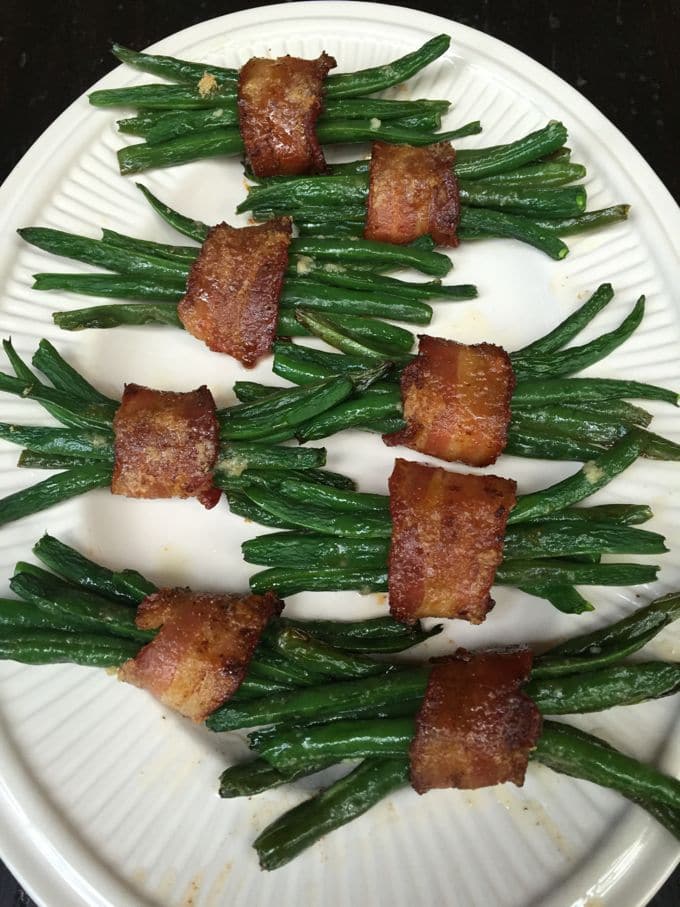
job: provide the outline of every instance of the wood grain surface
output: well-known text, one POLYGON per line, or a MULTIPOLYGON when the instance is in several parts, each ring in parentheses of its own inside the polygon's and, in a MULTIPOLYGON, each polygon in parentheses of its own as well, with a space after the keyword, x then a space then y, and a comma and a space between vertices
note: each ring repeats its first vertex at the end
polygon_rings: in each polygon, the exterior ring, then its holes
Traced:
MULTIPOLYGON (((413 8, 452 18, 501 39, 545 65, 583 93, 632 141, 660 176, 677 201, 680 197, 680 172, 677 161, 680 144, 680 119, 677 112, 680 95, 680 4, 675 0, 608 0, 588 3, 557 0, 458 0, 454 3, 436 2, 402 3, 413 8)), ((189 4, 171 0, 69 0, 56 3, 45 0, 0 0, 0 109, 3 129, 0 144, 0 182, 34 141, 67 105, 115 65, 107 49, 112 40, 139 49, 197 22, 254 5, 226 0, 202 0, 189 4)), ((0 907, 32 907, 33 902, 0 862, 0 907)), ((680 903, 680 870, 676 872, 652 900, 649 907, 678 907, 680 903)))

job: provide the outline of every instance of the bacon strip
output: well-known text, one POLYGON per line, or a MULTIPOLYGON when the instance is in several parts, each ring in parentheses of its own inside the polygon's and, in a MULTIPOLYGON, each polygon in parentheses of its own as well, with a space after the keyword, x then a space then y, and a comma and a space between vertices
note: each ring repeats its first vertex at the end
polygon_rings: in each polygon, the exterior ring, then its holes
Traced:
POLYGON ((541 731, 542 719, 537 707, 519 688, 529 677, 533 656, 527 648, 511 651, 487 651, 473 654, 461 649, 452 656, 438 660, 432 669, 424 699, 416 718, 416 732, 410 748, 411 783, 419 794, 435 788, 479 788, 510 781, 519 786, 523 784, 530 752, 535 747, 541 731))
POLYGON ((188 393, 179 393, 153 390, 136 384, 127 384, 113 423, 115 438, 115 460, 111 489, 113 494, 139 498, 197 497, 208 509, 216 505, 222 493, 213 486, 212 475, 218 453, 219 431, 214 400, 206 385, 188 393))
POLYGON ((460 217, 460 204, 457 180, 452 169, 455 159, 455 150, 448 142, 419 147, 374 142, 372 146, 368 200, 364 236, 368 239, 403 245, 429 233, 439 246, 456 247, 459 241, 456 232, 460 217))
POLYGON ((422 617, 460 618, 480 624, 494 603, 489 593, 501 560, 505 528, 509 514, 516 501, 516 482, 499 477, 458 474, 443 469, 397 458, 389 481, 390 505, 393 527, 389 559, 388 585, 390 611, 396 619, 409 624, 422 617))
POLYGON ((192 265, 185 295, 178 304, 178 315, 184 326, 192 335, 205 342, 211 350, 229 354, 248 367, 254 366, 259 358, 270 352, 276 334, 280 296, 288 260, 288 249, 291 241, 292 225, 290 218, 281 217, 260 225, 236 229, 224 223, 211 228, 198 256, 192 265))
POLYGON ((326 163, 315 130, 317 120, 322 110, 324 81, 329 71, 337 65, 334 58, 323 52, 316 60, 306 60, 287 55, 276 59, 251 58, 240 70, 238 85, 238 105, 240 129, 248 159, 254 174, 259 177, 326 172, 326 163))
POLYGON ((516 383, 510 357, 501 347, 485 343, 470 346, 449 340, 420 335, 419 355, 402 370, 401 387, 404 417, 407 423, 405 429, 382 437, 389 446, 400 444, 448 461, 459 461, 472 466, 486 466, 494 463, 505 447, 511 415, 510 402, 516 383))
POLYGON ((119 670, 119 679, 149 691, 166 705, 197 722, 202 721, 234 694, 245 677, 252 654, 269 619, 282 611, 283 603, 274 594, 237 596, 194 593, 187 589, 160 589, 143 600, 137 611, 136 624, 141 629, 161 628, 157 636, 133 658, 124 663, 119 670))

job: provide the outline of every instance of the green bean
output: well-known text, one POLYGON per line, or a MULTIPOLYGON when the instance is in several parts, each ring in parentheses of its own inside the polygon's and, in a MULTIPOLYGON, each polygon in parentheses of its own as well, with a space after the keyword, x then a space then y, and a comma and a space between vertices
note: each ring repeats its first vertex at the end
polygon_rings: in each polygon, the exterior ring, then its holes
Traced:
POLYGON ((555 219, 538 219, 535 224, 541 229, 550 231, 560 236, 568 236, 611 225, 627 220, 630 208, 628 204, 621 204, 602 209, 586 212, 578 216, 555 219))
POLYGON ((278 653, 267 650, 262 652, 260 657, 255 656, 251 661, 248 668, 248 675, 256 679, 270 680, 288 689, 316 685, 323 679, 318 675, 305 671, 303 667, 289 662, 278 653))
MULTIPOLYGON (((241 492, 227 489, 226 496, 231 511, 237 515, 263 526, 284 529, 297 529, 296 525, 272 514, 252 501, 248 496, 241 492)), ((214 481, 217 486, 221 487, 221 476, 216 476, 214 481)))
POLYGON ((60 256, 78 260, 88 264, 97 265, 130 277, 137 276, 172 282, 186 282, 188 267, 186 263, 123 249, 113 245, 108 245, 103 241, 48 228, 30 227, 16 231, 25 241, 43 250, 60 256))
POLYGON ((254 574, 250 579, 251 592, 258 594, 274 591, 283 599, 304 591, 325 591, 358 590, 364 594, 387 591, 387 570, 379 571, 366 568, 350 570, 337 568, 298 569, 280 568, 273 568, 254 574))
POLYGON ((477 179, 513 170, 557 150, 563 145, 567 137, 567 130, 561 123, 553 121, 546 126, 514 142, 491 149, 478 149, 478 154, 472 158, 468 155, 458 154, 455 166, 455 170, 459 179, 477 179))
POLYGON ((478 119, 454 129, 448 129, 443 132, 425 131, 420 125, 414 126, 405 125, 399 120, 389 120, 385 123, 376 123, 374 118, 363 120, 350 120, 330 119, 323 117, 316 124, 316 134, 322 145, 346 144, 352 142, 372 142, 376 141, 415 146, 432 145, 438 142, 451 142, 469 135, 478 135, 483 129, 478 119))
POLYGON ((106 667, 117 666, 136 655, 139 650, 139 644, 127 639, 94 634, 61 632, 57 630, 24 630, 10 631, 3 629, 0 633, 0 659, 7 659, 23 663, 36 665, 40 664, 71 663, 95 667, 106 667))
POLYGON ((122 326, 136 326, 150 324, 162 324, 183 329, 184 326, 178 316, 176 303, 150 302, 118 303, 111 305, 103 305, 53 313, 52 317, 55 324, 62 329, 71 331, 96 328, 107 329, 122 326))
POLYGON ((119 404, 111 403, 90 403, 78 398, 74 398, 72 394, 41 384, 36 377, 29 383, 0 372, 0 390, 20 397, 33 399, 42 405, 47 404, 53 412, 59 411, 67 414, 72 426, 106 431, 111 429, 111 423, 119 404))
POLYGON ((585 212, 587 200, 586 189, 582 186, 555 188, 534 188, 495 186, 483 185, 474 181, 460 184, 459 191, 462 204, 473 207, 491 208, 519 215, 552 217, 556 218, 577 216, 585 212))
POLYGON ((608 411, 601 407, 595 410, 586 405, 582 407, 547 404, 541 407, 517 408, 513 413, 515 426, 541 426, 557 434, 602 443, 615 440, 631 428, 645 426, 651 420, 650 413, 631 406, 624 401, 611 401, 611 406, 608 411))
POLYGON ((597 457, 606 446, 568 437, 558 436, 548 428, 534 425, 523 420, 517 419, 510 423, 506 445, 504 451, 508 455, 524 457, 583 462, 597 457))
POLYGON ((680 617, 680 593, 671 593, 655 600, 649 605, 636 611, 622 620, 584 635, 573 638, 550 649, 546 656, 564 657, 571 656, 582 656, 595 657, 602 651, 612 647, 617 647, 645 637, 649 631, 659 632, 663 628, 680 617))
POLYGON ((307 765, 303 768, 284 772, 279 771, 271 766, 267 761, 261 758, 256 758, 245 763, 241 763, 231 766, 224 771, 220 777, 219 795, 223 798, 231 798, 245 796, 249 797, 284 784, 290 783, 298 779, 329 767, 331 763, 327 761, 314 766, 307 765))
POLYGON ((156 242, 132 237, 108 229, 102 228, 102 240, 109 245, 124 249, 151 255, 155 257, 164 258, 177 262, 183 262, 188 268, 195 261, 200 251, 198 246, 180 246, 156 242))
POLYGON ((618 791, 630 799, 649 801, 677 809, 680 805, 680 782, 619 752, 603 741, 580 730, 559 723, 546 721, 536 747, 530 757, 561 773, 593 782, 618 791))
POLYGON ((75 467, 8 496, 0 500, 0 526, 48 508, 60 502, 97 488, 110 486, 112 476, 111 464, 75 467))
POLYGON ((48 470, 63 470, 82 466, 107 464, 112 467, 114 458, 100 458, 89 455, 85 456, 69 456, 37 452, 25 449, 21 451, 17 463, 17 467, 48 470))
MULTIPOLYGON (((398 639, 410 639, 423 632, 419 624, 408 626, 390 617, 383 617, 359 620, 326 620, 322 619, 298 620, 285 617, 278 620, 278 625, 284 629, 294 628, 321 640, 346 649, 351 649, 353 643, 359 641, 382 640, 387 637, 398 639)), ((270 631, 265 630, 265 635, 270 631)))
POLYGON ((187 61, 167 56, 147 54, 130 49, 114 42, 111 49, 114 56, 123 63, 171 80, 190 83, 197 82, 206 74, 211 75, 219 82, 236 86, 238 75, 237 70, 214 66, 206 64, 187 61))
POLYGON ((678 405, 680 397, 676 392, 663 388, 635 381, 598 378, 569 378, 567 379, 537 379, 518 382, 513 395, 513 406, 534 406, 549 403, 559 403, 563 405, 583 405, 593 401, 601 401, 614 398, 627 397, 662 401, 678 405))
POLYGON ((581 593, 572 586, 543 583, 545 584, 531 586, 523 585, 519 587, 524 593, 545 599, 558 610, 564 613, 579 614, 594 610, 593 605, 587 601, 581 593))
POLYGON ((518 381, 537 378, 557 378, 577 372, 607 356, 630 337, 640 324, 644 315, 644 296, 639 299, 631 312, 617 328, 579 347, 572 347, 564 350, 525 354, 513 357, 513 368, 518 381))
POLYGON ((563 559, 552 559, 546 558, 534 560, 517 560, 503 561, 496 571, 495 582, 500 585, 537 586, 544 584, 557 585, 621 585, 625 586, 651 582, 657 578, 658 566, 642 564, 616 563, 589 564, 563 559))
POLYGON ((155 634, 149 631, 137 629, 135 622, 135 612, 129 606, 59 579, 51 574, 38 568, 19 563, 16 568, 16 572, 10 581, 10 587, 17 595, 49 613, 80 621, 81 626, 96 632, 106 632, 144 642, 150 640, 155 634))
POLYGON ((30 602, 20 601, 13 599, 0 599, 0 637, 4 636, 6 629, 16 633, 26 630, 39 630, 77 632, 83 630, 82 623, 64 615, 49 614, 30 602))
POLYGON ((61 455, 66 457, 91 455, 95 459, 113 462, 113 433, 109 431, 91 431, 75 429, 46 427, 37 427, 0 423, 0 438, 28 448, 33 452, 61 455))
POLYGON ((347 759, 359 759, 369 757, 397 757, 406 755, 414 733, 414 717, 403 718, 356 720, 339 720, 311 727, 293 728, 280 731, 272 738, 265 733, 261 741, 257 732, 249 736, 250 745, 264 758, 277 768, 285 770, 311 763, 315 764, 326 759, 340 761, 347 759))
POLYGON ((554 232, 543 228, 529 218, 518 214, 510 214, 500 211, 479 208, 463 207, 461 212, 460 227, 460 235, 464 238, 467 231, 487 233, 499 236, 518 239, 544 252, 555 260, 562 260, 568 253, 568 248, 554 232))
POLYGON ((140 143, 120 148, 117 155, 120 173, 124 175, 141 172, 152 168, 172 166, 216 156, 238 154, 243 152, 243 144, 238 127, 225 127, 218 129, 208 129, 170 139, 156 144, 140 143))
POLYGON ((527 164, 518 169, 501 173, 474 181, 474 188, 490 187, 503 188, 536 188, 557 187, 580 179, 586 176, 586 168, 579 164, 573 164, 566 162, 543 162, 534 164, 527 164))
POLYGON ((280 299, 281 308, 300 307, 317 310, 324 310, 334 314, 373 316, 404 321, 417 324, 429 324, 433 313, 432 308, 424 302, 377 293, 367 294, 365 292, 311 281, 290 279, 285 282, 280 299))
POLYGON ((307 529, 333 535, 370 538, 389 538, 391 534, 391 523, 385 514, 368 511, 359 512, 347 511, 343 512, 327 506, 308 505, 304 499, 291 498, 278 491, 271 491, 265 488, 249 487, 245 491, 252 500, 275 516, 295 524, 300 528, 307 529))
POLYGON ((346 118, 359 118, 374 117, 383 120, 401 119, 424 113, 435 113, 439 115, 445 114, 452 105, 448 100, 430 100, 426 99, 408 100, 397 100, 377 98, 341 99, 334 99, 330 98, 324 102, 323 116, 329 119, 346 118))
POLYGON ((415 344, 415 338, 411 332, 387 323, 363 316, 341 315, 318 315, 315 311, 298 308, 295 312, 295 319, 303 325, 309 332, 324 339, 322 332, 326 332, 330 336, 339 338, 339 343, 347 345, 350 353, 358 349, 357 355, 373 358, 409 361, 413 357, 405 355, 415 344))
POLYGON ((667 551, 662 535, 643 530, 603 523, 593 523, 584 526, 577 523, 526 523, 509 528, 506 534, 503 547, 503 560, 550 557, 565 557, 596 552, 600 554, 608 553, 619 554, 648 554, 663 553, 667 551))
POLYGON ((394 670, 396 666, 383 662, 377 662, 363 655, 347 653, 341 649, 315 639, 299 630, 290 627, 279 634, 276 641, 277 649, 286 657, 302 667, 313 671, 318 675, 325 675, 331 678, 344 680, 353 677, 362 677, 386 674, 394 670))
POLYGON ((633 429, 629 434, 594 460, 588 462, 574 475, 545 489, 529 494, 521 496, 509 517, 508 523, 512 524, 537 519, 548 513, 559 511, 580 501, 594 493, 605 485, 637 459, 644 447, 644 440, 637 429, 633 429))
POLYGON ((227 703, 211 714, 206 721, 206 726, 212 731, 224 731, 275 723, 281 721, 293 722, 320 721, 326 718, 350 717, 361 708, 378 709, 413 700, 420 700, 424 694, 430 670, 423 668, 409 668, 394 673, 387 685, 383 676, 363 678, 332 683, 270 696, 265 699, 239 704, 227 703))
POLYGON ((384 567, 389 551, 389 539, 380 539, 348 538, 296 532, 284 532, 265 535, 248 540, 241 545, 245 562, 269 566, 278 566, 304 568, 312 564, 324 567, 336 567, 346 568, 358 565, 374 567, 384 567))
POLYGON ((311 176, 280 182, 275 182, 251 188, 246 198, 237 206, 236 213, 243 213, 258 208, 276 207, 282 205, 287 209, 303 205, 323 205, 332 208, 355 204, 364 205, 367 193, 367 182, 365 176, 341 176, 330 179, 325 176, 311 176))
POLYGON ((213 90, 202 92, 198 86, 170 85, 159 83, 110 89, 98 90, 89 94, 88 99, 90 104, 97 107, 111 107, 124 106, 135 107, 146 110, 177 110, 186 109, 217 108, 235 105, 235 86, 232 84, 213 90))
MULTIPOLYGON (((291 402, 273 411, 265 412, 259 416, 259 410, 252 411, 248 408, 259 404, 244 404, 220 413, 220 437, 225 440, 250 440, 269 437, 272 433, 290 429, 290 437, 295 434, 294 428, 313 416, 330 408, 350 395, 354 390, 354 384, 348 378, 338 377, 322 383, 311 389, 303 388, 304 393, 293 397, 294 391, 290 392, 291 402)), ((266 411, 272 404, 267 400, 266 411)))
POLYGON ((68 364, 48 340, 42 339, 39 343, 38 347, 32 358, 32 364, 48 378, 57 389, 78 397, 88 402, 106 404, 117 407, 120 403, 106 396, 99 391, 78 373, 73 367, 68 364))
POLYGON ((256 700, 270 695, 289 691, 290 688, 266 679, 246 677, 241 683, 236 691, 229 701, 239 703, 256 700))
MULTIPOLYGON (((576 522, 585 524, 606 522, 621 525, 637 525, 648 521, 653 515, 651 510, 647 505, 627 504, 611 504, 586 507, 568 507, 562 510, 545 514, 539 518, 541 522, 576 522)), ((531 521, 527 521, 530 526, 531 521)))
POLYGON ((408 626, 389 617, 355 621, 319 620, 294 620, 286 617, 270 623, 263 633, 263 639, 270 645, 276 645, 279 634, 290 629, 295 629, 335 648, 341 648, 344 652, 369 653, 380 653, 399 652, 412 647, 440 633, 442 629, 442 624, 434 625, 427 630, 423 629, 420 622, 408 626))
POLYGON ((586 327, 614 297, 614 292, 610 283, 606 283, 599 286, 589 299, 555 328, 547 334, 511 354, 513 362, 535 354, 545 354, 555 352, 564 346, 586 327))
POLYGON ((612 665, 592 672, 532 680, 522 689, 534 701, 542 713, 551 715, 598 711, 616 706, 633 704, 669 695, 680 689, 680 666, 661 662, 650 662, 631 665, 612 665))
POLYGON ((326 81, 326 95, 329 99, 353 97, 374 93, 405 81, 410 78, 443 54, 449 48, 451 38, 447 35, 439 35, 426 42, 418 49, 388 64, 345 74, 330 74, 326 81))
POLYGON ((415 338, 411 333, 383 323, 360 317, 344 316, 324 316, 299 307, 295 312, 295 319, 305 327, 309 333, 319 337, 331 345, 344 352, 364 358, 381 361, 388 358, 394 363, 405 364, 414 358, 406 352, 414 346, 415 338))
POLYGON ((414 300, 435 299, 464 300, 476 298, 477 290, 475 286, 466 284, 460 285, 444 285, 438 280, 416 283, 377 274, 372 271, 360 272, 354 267, 350 273, 340 264, 318 262, 304 257, 300 267, 300 258, 297 265, 289 266, 288 272, 289 276, 308 276, 313 280, 354 289, 373 290, 392 293, 396 296, 414 300))
POLYGON ((34 554, 52 571, 67 580, 87 590, 135 605, 139 604, 146 596, 156 591, 156 586, 135 570, 112 571, 90 560, 80 553, 46 533, 33 547, 34 554))
POLYGON ((272 870, 284 865, 325 834, 361 815, 390 793, 408 782, 408 760, 402 759, 370 759, 363 762, 348 775, 335 783, 314 798, 304 802, 271 824, 256 838, 254 845, 263 869, 272 870))
POLYGON ((257 382, 243 381, 236 381, 233 386, 233 390, 240 403, 249 403, 264 399, 271 395, 275 394, 280 390, 280 386, 264 385, 257 382))
POLYGON ((324 448, 305 448, 274 446, 267 446, 260 444, 252 444, 245 442, 226 442, 221 444, 218 460, 215 466, 215 471, 234 475, 239 474, 244 470, 250 468, 271 468, 308 469, 325 466, 326 461, 326 452, 324 448))
POLYGON ((292 481, 284 479, 280 487, 283 494, 314 506, 329 507, 334 510, 349 512, 356 515, 362 513, 382 515, 389 520, 389 498, 385 495, 345 490, 303 481, 292 481))
MULTIPOLYGON (((163 302, 178 302, 186 292, 186 284, 172 282, 104 274, 85 274, 41 273, 33 275, 34 279, 33 288, 41 291, 57 290, 100 297, 113 297, 133 300, 163 302)), ((75 328, 66 329, 78 329, 95 325, 87 323, 88 316, 91 322, 98 309, 86 309, 76 313, 75 328)), ((61 327, 67 320, 68 312, 55 313, 54 319, 61 327)), ((109 320, 115 317, 115 310, 107 306, 106 316, 109 320)), ((168 317, 172 323, 172 310, 168 310, 168 317)), ((164 311, 157 307, 153 307, 154 312, 164 311)), ((119 321, 115 326, 125 322, 119 321)), ((136 310, 130 309, 131 314, 136 310)))
POLYGON ((641 634, 624 643, 620 643, 616 646, 609 646, 599 651, 590 650, 585 655, 564 656, 554 655, 547 653, 534 659, 532 670, 532 678, 539 678, 557 676, 565 674, 575 674, 585 670, 592 671, 615 664, 642 648, 655 637, 660 630, 660 626, 654 626, 645 633, 641 634))
POLYGON ((154 196, 149 189, 140 183, 136 183, 136 188, 138 188, 154 211, 170 226, 182 234, 200 243, 204 242, 211 227, 199 221, 185 216, 171 208, 154 196))
POLYGON ((141 115, 117 121, 118 131, 124 134, 132 134, 143 138, 148 143, 152 145, 177 137, 211 129, 238 126, 239 121, 235 97, 231 103, 225 103, 217 107, 207 107, 194 109, 188 108, 173 110, 151 110, 141 115))
POLYGON ((425 247, 415 244, 399 246, 378 241, 366 240, 293 239, 290 248, 290 255, 301 255, 326 261, 338 262, 346 265, 351 263, 373 265, 386 267, 411 267, 425 274, 436 277, 443 277, 452 269, 452 263, 448 256, 432 250, 428 243, 425 247))
POLYGON ((316 350, 310 356, 310 348, 286 342, 276 341, 273 346, 274 354, 273 372, 278 376, 299 384, 315 383, 329 378, 334 374, 353 373, 369 367, 372 363, 364 357, 352 357, 335 353, 316 350))
POLYGON ((296 432, 296 438, 302 443, 327 437, 340 431, 353 428, 375 431, 379 433, 388 433, 402 429, 406 424, 402 417, 401 393, 396 389, 390 393, 371 393, 372 389, 368 393, 345 401, 299 427, 296 432))

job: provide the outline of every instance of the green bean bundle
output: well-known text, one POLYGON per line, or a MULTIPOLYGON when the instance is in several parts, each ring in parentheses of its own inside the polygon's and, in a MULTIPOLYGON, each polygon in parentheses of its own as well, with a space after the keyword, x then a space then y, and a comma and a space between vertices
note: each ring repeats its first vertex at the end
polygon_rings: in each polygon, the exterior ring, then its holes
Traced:
MULTIPOLYGON (((580 346, 567 346, 615 296, 610 284, 602 284, 586 302, 547 335, 509 355, 517 382, 511 401, 511 415, 505 452, 513 455, 549 459, 587 461, 607 450, 634 428, 643 433, 647 441, 642 456, 670 461, 680 459, 680 445, 646 430, 653 417, 646 409, 630 404, 625 398, 653 400, 679 405, 677 392, 636 381, 570 377, 581 370, 605 358, 633 334, 641 323, 646 305, 642 296, 618 327, 580 346)), ((296 315, 308 330, 346 355, 331 353, 289 343, 275 344, 274 373, 307 387, 332 375, 347 374, 385 358, 384 352, 348 330, 335 317, 301 308, 296 315)), ((386 380, 297 429, 297 437, 301 442, 319 439, 350 427, 385 433, 404 427, 399 368, 397 364, 386 380)), ((264 400, 274 390, 241 382, 235 387, 238 394, 264 400)))
MULTIPOLYGON (((118 121, 119 131, 141 137, 146 141, 118 150, 120 173, 134 173, 151 168, 172 166, 213 156, 243 154, 244 146, 238 126, 237 95, 238 71, 164 56, 137 53, 114 43, 113 53, 122 62, 173 82, 94 91, 90 96, 90 103, 98 107, 137 107, 139 115, 118 121)), ((388 64, 352 73, 331 74, 326 78, 324 110, 315 128, 321 144, 374 141, 426 144, 476 134, 482 130, 478 120, 452 130, 437 132, 451 104, 443 100, 399 101, 375 98, 370 95, 406 81, 442 55, 449 47, 451 37, 439 34, 414 51, 388 64)))
MULTIPOLYGON (((47 340, 41 342, 33 358, 33 366, 52 383, 47 385, 17 353, 8 339, 2 343, 15 375, 0 373, 0 391, 37 401, 60 423, 60 427, 30 426, 0 423, 0 437, 24 448, 19 460, 20 466, 64 471, 0 500, 0 525, 16 520, 93 489, 111 485, 114 461, 113 418, 120 404, 100 392, 67 363, 47 340)), ((234 506, 238 511, 238 491, 242 483, 241 476, 247 471, 250 482, 268 484, 274 475, 318 483, 331 483, 348 489, 354 486, 347 478, 319 468, 325 464, 325 450, 275 446, 277 442, 294 437, 296 426, 371 385, 382 377, 386 368, 380 366, 351 378, 340 376, 310 388, 282 389, 275 399, 270 398, 264 403, 241 404, 216 412, 220 435, 220 445, 213 475, 213 485, 235 494, 234 506)))
MULTIPOLYGON (((9 584, 17 599, 0 599, 0 658, 32 664, 72 663, 96 667, 117 666, 138 653, 141 646, 155 637, 155 631, 139 630, 135 623, 135 609, 145 597, 159 590, 154 584, 134 569, 112 570, 96 563, 54 537, 45 534, 32 549, 43 567, 19 561, 9 584)), ((353 676, 371 676, 392 671, 392 665, 370 659, 366 653, 401 652, 439 633, 440 625, 425 631, 419 624, 409 629, 388 618, 341 622, 317 621, 293 621, 281 617, 269 623, 249 667, 248 677, 238 690, 237 699, 243 700, 353 676)))
MULTIPOLYGON (((574 587, 578 585, 633 585, 654 581, 658 568, 649 564, 601 562, 604 554, 660 554, 667 550, 662 536, 628 525, 647 519, 650 513, 620 507, 612 511, 575 507, 629 466, 642 452, 647 442, 644 434, 634 429, 607 451, 568 478, 541 491, 520 496, 510 515, 503 545, 503 559, 495 574, 496 584, 516 586, 536 596, 545 598, 557 609, 576 614, 593 608, 574 587)), ((284 530, 247 541, 242 545, 245 561, 268 568, 251 576, 251 588, 255 593, 275 589, 283 598, 304 591, 355 590, 365 592, 388 590, 388 559, 392 529, 389 497, 283 479, 268 485, 250 481, 247 471, 240 478, 239 493, 251 502, 251 509, 243 514, 265 525, 284 530)))
MULTIPOLYGON (((458 179, 461 209, 458 237, 463 241, 488 237, 514 238, 538 249, 557 261, 564 258, 570 250, 560 237, 615 224, 627 218, 629 205, 617 205, 597 211, 586 211, 587 195, 583 185, 567 185, 587 175, 585 167, 562 160, 549 160, 550 156, 560 152, 567 138, 567 129, 560 122, 550 122, 545 127, 506 145, 458 151, 453 169, 458 179)), ((328 236, 363 236, 369 188, 369 161, 359 160, 331 167, 329 175, 302 177, 276 177, 260 179, 237 209, 262 220, 281 214, 292 215, 302 235, 328 236)))
MULTIPOLYGON (((284 865, 323 835, 362 814, 381 799, 409 782, 409 749, 414 730, 414 719, 427 685, 428 667, 402 668, 381 677, 349 680, 224 706, 208 718, 207 725, 215 731, 266 726, 248 736, 256 759, 226 769, 219 782, 222 797, 250 796, 315 773, 339 761, 355 764, 349 774, 268 825, 254 843, 262 868, 272 870, 284 865), (382 717, 366 717, 370 706, 382 717)), ((678 617, 680 598, 675 592, 612 625, 557 646, 536 657, 526 692, 544 715, 593 712, 675 693, 680 682, 677 666, 654 662, 628 664, 623 659, 649 642, 662 628, 678 617)), ((610 787, 644 807, 676 836, 680 835, 680 782, 619 752, 601 740, 568 725, 546 720, 531 759, 559 772, 610 787)))

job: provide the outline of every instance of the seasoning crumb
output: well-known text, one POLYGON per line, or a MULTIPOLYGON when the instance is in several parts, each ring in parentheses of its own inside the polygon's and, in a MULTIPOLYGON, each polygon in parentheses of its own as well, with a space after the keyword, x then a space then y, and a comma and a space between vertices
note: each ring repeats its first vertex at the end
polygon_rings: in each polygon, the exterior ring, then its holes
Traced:
POLYGON ((216 92, 218 88, 218 82, 214 75, 207 72, 205 72, 198 83, 198 91, 200 96, 204 98, 216 92))

